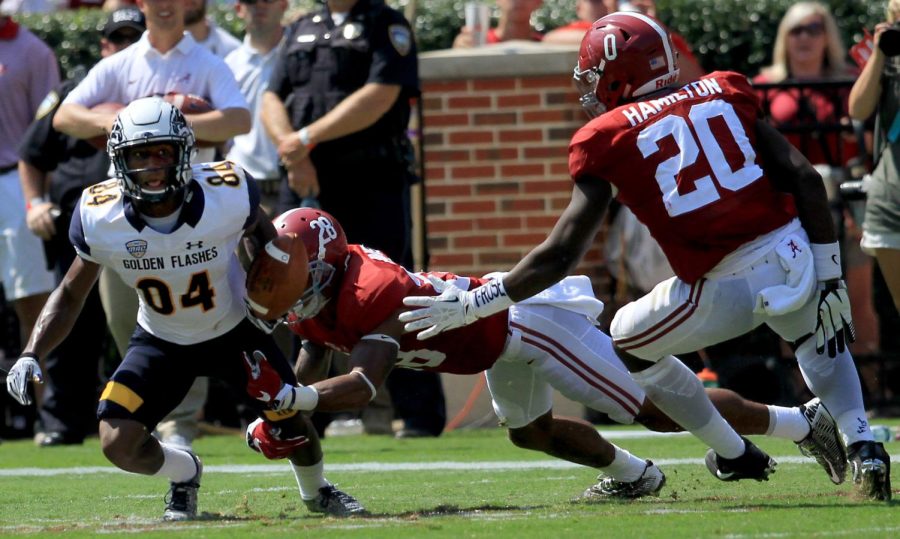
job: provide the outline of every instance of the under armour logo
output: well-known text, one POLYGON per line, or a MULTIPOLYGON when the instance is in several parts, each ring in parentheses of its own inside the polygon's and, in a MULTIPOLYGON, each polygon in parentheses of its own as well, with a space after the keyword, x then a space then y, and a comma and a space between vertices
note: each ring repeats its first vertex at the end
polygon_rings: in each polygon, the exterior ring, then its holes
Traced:
POLYGON ((202 249, 203 247, 203 240, 196 242, 189 242, 191 241, 186 242, 186 249, 190 250, 194 248, 202 249))
POLYGON ((791 250, 792 256, 792 258, 796 258, 797 254, 802 252, 802 249, 796 244, 794 240, 791 240, 788 245, 791 250))

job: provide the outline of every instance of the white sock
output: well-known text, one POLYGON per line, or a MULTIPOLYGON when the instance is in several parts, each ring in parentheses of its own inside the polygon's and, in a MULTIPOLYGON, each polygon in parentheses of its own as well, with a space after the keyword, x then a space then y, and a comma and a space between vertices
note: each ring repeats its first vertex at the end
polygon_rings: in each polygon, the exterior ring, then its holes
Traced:
POLYGON ((874 441, 874 437, 869 427, 869 424, 865 414, 860 415, 857 410, 850 410, 844 414, 835 418, 836 421, 843 435, 845 443, 848 446, 858 441, 874 441))
POLYGON ((795 354, 806 384, 815 395, 819 397, 835 420, 848 445, 860 440, 873 440, 863 403, 860 381, 851 354, 847 350, 830 359, 826 354, 816 354, 814 339, 810 338, 797 349, 795 354))
POLYGON ((176 483, 184 483, 194 478, 198 471, 196 462, 190 453, 186 451, 164 443, 160 443, 164 458, 161 468, 153 475, 158 476, 164 476, 176 483))
POLYGON ((300 491, 302 500, 311 500, 317 496, 319 489, 330 484, 324 477, 324 461, 322 460, 312 466, 299 466, 295 464, 291 463, 300 491))
POLYGON ((770 421, 766 435, 781 438, 789 439, 795 442, 801 441, 809 434, 810 430, 809 422, 806 420, 799 407, 793 407, 791 408, 771 405, 767 405, 770 421))
POLYGON ((664 358, 649 368, 633 374, 633 378, 645 391, 647 395, 656 406, 682 427, 707 444, 719 455, 730 460, 744 454, 745 443, 713 406, 705 392, 702 383, 695 374, 676 358, 670 355, 664 358))
POLYGON ((625 450, 615 446, 615 453, 614 458, 611 464, 601 470, 605 473, 618 481, 625 482, 633 482, 640 478, 647 465, 645 460, 636 457, 625 450))

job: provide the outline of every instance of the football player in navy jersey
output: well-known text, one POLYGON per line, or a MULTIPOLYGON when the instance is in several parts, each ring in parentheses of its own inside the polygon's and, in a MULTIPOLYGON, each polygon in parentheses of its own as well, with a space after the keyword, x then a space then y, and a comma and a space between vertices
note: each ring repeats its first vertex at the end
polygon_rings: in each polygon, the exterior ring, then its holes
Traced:
MULTIPOLYGON (((552 285, 573 270, 597 234, 612 195, 631 209, 659 243, 677 275, 618 311, 610 328, 616 350, 650 398, 664 412, 711 447, 705 463, 719 480, 762 479, 772 472, 773 460, 729 427, 706 397, 698 379, 674 357, 733 338, 765 323, 792 345, 806 382, 833 415, 845 438, 854 479, 868 498, 890 500, 890 460, 881 443, 875 443, 865 413, 859 380, 848 346, 854 339, 849 300, 841 278, 840 251, 821 178, 808 161, 762 118, 757 97, 744 76, 731 72, 714 72, 681 87, 676 53, 664 27, 657 20, 639 13, 618 12, 597 20, 583 38, 574 77, 584 107, 593 119, 575 134, 570 144, 569 169, 575 185, 570 203, 548 238, 503 277, 469 291, 449 287, 439 298, 406 298, 406 305, 425 308, 402 314, 407 330, 418 331, 422 340, 504 310, 552 285)), ((836 446, 831 461, 846 450, 836 446)))
MULTIPOLYGON (((338 411, 359 409, 369 403, 393 367, 457 374, 485 373, 495 412, 515 445, 601 470, 600 481, 586 490, 583 496, 590 499, 631 498, 657 494, 666 482, 663 472, 649 460, 641 459, 605 440, 592 425, 580 420, 553 415, 552 390, 623 423, 639 422, 655 430, 669 431, 681 429, 651 403, 613 350, 612 340, 594 325, 604 306, 594 296, 587 276, 569 277, 528 301, 422 343, 404 330, 396 315, 407 310, 402 301, 409 296, 435 296, 451 285, 472 290, 490 281, 486 278, 463 277, 444 272, 410 273, 378 251, 356 244, 349 244, 336 218, 319 209, 299 208, 288 211, 274 221, 279 235, 294 234, 303 241, 309 259, 307 287, 282 319, 305 342, 296 367, 301 386, 286 385, 260 352, 248 357, 249 394, 271 406, 273 410, 338 411), (328 371, 324 348, 350 354, 350 373, 323 380, 321 374, 328 371)), ((753 403, 725 389, 710 389, 711 398, 726 417, 745 434, 770 434, 792 439, 804 450, 841 445, 833 419, 815 402, 802 407, 787 408, 753 403)), ((264 453, 279 442, 271 440, 269 425, 258 423, 247 428, 251 447, 264 453)), ((249 295, 250 314, 265 313, 271 319, 270 309, 254 301, 249 295)), ((833 481, 836 477, 835 467, 843 463, 819 461, 833 481)), ((251 279, 247 286, 252 292, 258 287, 251 279)))
MULTIPOLYGON (((41 380, 38 361, 67 335, 102 268, 115 272, 137 292, 140 304, 135 330, 125 356, 102 393, 98 411, 100 440, 104 454, 114 465, 129 472, 167 477, 171 483, 163 519, 184 520, 196 517, 202 464, 195 454, 157 441, 151 434, 157 422, 180 402, 197 376, 218 376, 242 392, 247 383, 241 352, 261 349, 272 356, 274 368, 287 382, 296 378, 271 338, 246 320, 244 274, 235 251, 243 237, 248 251, 275 236, 274 228, 259 210, 259 193, 255 182, 241 167, 227 161, 189 165, 195 137, 180 110, 158 98, 137 99, 120 112, 109 135, 108 150, 117 178, 84 189, 68 234, 79 255, 44 307, 24 351, 7 378, 7 391, 22 404, 30 402, 28 382, 41 380)), ((291 461, 304 502, 311 511, 346 516, 365 511, 356 500, 324 480, 321 448, 314 429, 301 413, 269 413, 253 401, 265 421, 281 436, 278 451, 291 461)))

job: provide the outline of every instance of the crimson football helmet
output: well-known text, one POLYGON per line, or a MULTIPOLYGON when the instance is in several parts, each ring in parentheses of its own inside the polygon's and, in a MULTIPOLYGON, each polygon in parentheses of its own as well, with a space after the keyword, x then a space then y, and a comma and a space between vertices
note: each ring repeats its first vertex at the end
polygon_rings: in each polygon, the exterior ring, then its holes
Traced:
POLYGON ((307 288, 294 305, 288 315, 289 322, 307 319, 316 316, 327 303, 330 298, 328 289, 337 274, 344 269, 348 254, 347 238, 338 221, 328 213, 320 209, 302 207, 289 210, 276 218, 273 223, 279 235, 294 233, 303 240, 309 259, 309 275, 307 288))
POLYGON ((578 62, 574 71, 575 84, 581 96, 580 101, 583 107, 592 118, 614 108, 622 103, 664 88, 676 82, 678 78, 677 54, 666 29, 661 23, 649 16, 632 12, 616 12, 595 21, 582 40, 578 62))

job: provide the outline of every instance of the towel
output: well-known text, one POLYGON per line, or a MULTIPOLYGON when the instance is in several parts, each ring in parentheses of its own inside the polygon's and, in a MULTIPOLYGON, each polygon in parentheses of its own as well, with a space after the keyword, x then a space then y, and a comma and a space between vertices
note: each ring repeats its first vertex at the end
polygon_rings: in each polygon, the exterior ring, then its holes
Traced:
MULTIPOLYGON (((587 276, 579 275, 566 277, 554 285, 535 295, 519 302, 515 305, 544 305, 556 307, 584 315, 594 324, 604 309, 604 303, 595 297, 590 280, 587 276)), ((504 276, 506 272, 492 272, 483 277, 489 279, 496 279, 504 276)))
POLYGON ((774 316, 783 315, 798 310, 808 302, 816 287, 816 279, 812 254, 810 247, 805 240, 794 234, 789 234, 779 242, 775 249, 780 263, 786 272, 786 283, 766 288, 758 292, 754 309, 754 313, 774 316))

